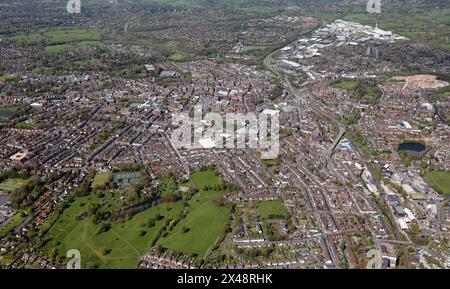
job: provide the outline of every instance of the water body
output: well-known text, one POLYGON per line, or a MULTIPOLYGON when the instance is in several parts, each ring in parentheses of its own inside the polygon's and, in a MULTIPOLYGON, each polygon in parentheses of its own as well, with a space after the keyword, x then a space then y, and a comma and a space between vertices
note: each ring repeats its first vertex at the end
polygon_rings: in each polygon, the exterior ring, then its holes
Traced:
POLYGON ((424 151, 425 151, 426 148, 424 144, 416 142, 405 142, 407 143, 403 143, 399 144, 398 151, 403 151, 407 152, 420 153, 424 151))

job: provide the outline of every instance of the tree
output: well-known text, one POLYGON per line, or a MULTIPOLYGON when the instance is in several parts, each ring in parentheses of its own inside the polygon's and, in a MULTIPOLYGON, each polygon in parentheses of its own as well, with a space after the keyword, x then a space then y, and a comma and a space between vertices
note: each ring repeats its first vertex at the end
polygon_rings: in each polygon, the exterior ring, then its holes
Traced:
POLYGON ((100 250, 100 254, 103 256, 105 256, 109 254, 110 254, 110 253, 112 250, 108 248, 101 248, 100 250))
POLYGON ((111 224, 106 222, 104 222, 104 224, 103 222, 97 232, 97 235, 108 231, 111 229, 111 224))
POLYGON ((125 201, 127 204, 131 204, 137 201, 139 196, 135 188, 131 187, 126 196, 125 201))

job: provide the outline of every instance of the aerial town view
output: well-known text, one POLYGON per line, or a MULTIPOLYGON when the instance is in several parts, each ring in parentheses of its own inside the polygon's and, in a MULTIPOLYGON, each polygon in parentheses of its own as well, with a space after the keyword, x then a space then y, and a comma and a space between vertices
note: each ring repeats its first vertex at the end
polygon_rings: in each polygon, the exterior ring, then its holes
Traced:
POLYGON ((450 269, 450 0, 0 0, 0 269, 219 269, 387 269, 450 269))

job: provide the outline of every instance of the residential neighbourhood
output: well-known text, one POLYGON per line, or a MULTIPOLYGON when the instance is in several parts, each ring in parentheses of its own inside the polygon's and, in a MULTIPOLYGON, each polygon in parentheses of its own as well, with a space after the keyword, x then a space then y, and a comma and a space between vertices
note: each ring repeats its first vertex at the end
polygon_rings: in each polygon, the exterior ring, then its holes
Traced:
POLYGON ((126 7, 128 1, 103 1, 97 6, 87 3, 81 15, 67 15, 63 4, 37 3, 56 19, 41 16, 36 9, 23 10, 26 1, 16 0, 10 5, 0 3, 0 63, 0 269, 66 269, 75 259, 83 269, 403 269, 450 269, 449 233, 450 143, 449 115, 450 61, 448 30, 441 21, 450 14, 448 2, 402 4, 397 1, 385 6, 387 14, 404 5, 414 5, 435 23, 430 33, 406 31, 379 16, 375 19, 359 11, 365 1, 327 1, 329 5, 297 1, 281 1, 277 4, 246 0, 244 6, 179 2, 138 1, 126 7), (275 158, 264 158, 268 148, 260 144, 263 134, 270 145, 278 144, 275 158), (189 127, 181 145, 174 141, 185 124, 189 127), (271 121, 264 127, 252 117, 263 115, 271 121), (79 251, 81 260, 71 258, 71 249, 79 251), (279 123, 276 134, 267 131, 279 123))

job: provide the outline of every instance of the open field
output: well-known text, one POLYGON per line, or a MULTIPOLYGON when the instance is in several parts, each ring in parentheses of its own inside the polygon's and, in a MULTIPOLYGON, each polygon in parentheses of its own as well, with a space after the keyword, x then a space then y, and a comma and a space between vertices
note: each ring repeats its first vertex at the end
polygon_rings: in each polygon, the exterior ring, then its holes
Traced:
POLYGON ((34 121, 30 121, 32 122, 20 122, 15 124, 14 127, 20 129, 34 129, 38 127, 38 124, 34 121))
POLYGON ((3 264, 7 264, 5 265, 11 264, 14 260, 14 259, 6 257, 0 256, 0 263, 3 264))
POLYGON ((280 164, 281 162, 280 158, 276 157, 278 158, 272 159, 261 159, 261 162, 264 166, 269 167, 276 166, 280 164))
POLYGON ((22 213, 17 213, 7 222, 9 223, 5 224, 1 227, 0 228, 0 236, 3 236, 7 234, 20 224, 21 224, 24 219, 21 214, 22 213))
POLYGON ((72 48, 82 46, 100 45, 102 38, 100 31, 96 29, 75 29, 67 28, 61 29, 57 29, 25 34, 19 34, 8 37, 11 40, 22 45, 42 41, 46 44, 44 48, 44 52, 49 54, 60 53, 72 48))
POLYGON ((95 41, 85 40, 87 41, 82 41, 74 43, 68 44, 61 44, 45 46, 44 51, 51 54, 56 53, 61 53, 69 49, 76 48, 74 47, 89 46, 96 46, 101 45, 104 43, 100 41, 95 41))
POLYGON ((199 193, 196 194, 191 201, 187 210, 187 216, 182 220, 169 232, 168 236, 160 239, 157 244, 175 251, 190 255, 196 255, 200 257, 204 257, 212 246, 217 242, 221 240, 225 233, 225 228, 229 221, 229 209, 218 205, 213 200, 222 196, 224 192, 211 189, 206 191, 204 189, 205 186, 212 186, 222 183, 221 176, 216 176, 214 170, 208 170, 194 173, 191 178, 192 183, 196 185, 199 189, 199 193))
POLYGON ((163 227, 167 219, 174 218, 182 209, 182 203, 161 204, 144 211, 136 215, 130 219, 122 223, 112 223, 110 229, 102 233, 98 233, 101 225, 92 223, 92 217, 86 217, 80 220, 76 218, 96 199, 89 196, 85 197, 77 198, 64 212, 50 230, 46 236, 49 240, 44 246, 44 250, 51 254, 56 253, 63 257, 68 249, 78 249, 81 253, 81 260, 82 268, 98 267, 99 268, 133 268, 137 265, 139 257, 143 255, 146 251, 150 249, 150 242, 153 238, 155 233, 163 227), (160 220, 157 220, 153 227, 145 226, 149 219, 155 219, 158 214, 165 217, 160 220))
POLYGON ((44 41, 48 44, 62 44, 75 42, 88 41, 97 41, 101 39, 101 34, 99 30, 95 29, 68 29, 58 29, 38 32, 26 34, 20 34, 9 37, 9 39, 21 44, 26 43, 31 43, 39 41, 44 41))
POLYGON ((186 61, 189 58, 185 55, 180 53, 174 53, 174 54, 169 57, 169 58, 171 61, 180 62, 186 61))
POLYGON ((66 44, 62 44, 60 45, 56 45, 46 46, 44 49, 45 52, 48 53, 60 53, 65 51, 69 49, 74 47, 74 45, 66 44))
POLYGON ((0 190, 9 191, 13 191, 26 185, 27 181, 28 180, 17 178, 13 178, 15 179, 8 179, 0 183, 0 190))
POLYGON ((352 90, 356 87, 357 83, 357 81, 355 80, 347 79, 343 79, 339 81, 337 81, 334 85, 334 87, 346 90, 352 90))
POLYGON ((425 179, 436 192, 443 195, 450 195, 450 172, 438 171, 434 171, 436 172, 429 172, 425 177, 425 179))
POLYGON ((0 76, 0 83, 2 83, 9 80, 13 80, 13 79, 17 78, 17 75, 11 74, 7 74, 0 76))
POLYGON ((92 182, 91 186, 93 189, 102 187, 103 186, 111 179, 112 175, 111 173, 97 173, 94 178, 93 182, 92 182))
POLYGON ((0 107, 0 121, 7 121, 17 113, 21 107, 19 106, 9 106, 7 107, 0 107))
POLYGON ((258 203, 258 207, 259 215, 264 219, 283 219, 288 218, 289 214, 286 208, 280 200, 275 200, 273 201, 263 201, 258 203))

